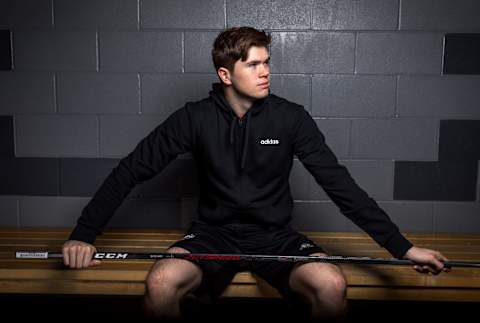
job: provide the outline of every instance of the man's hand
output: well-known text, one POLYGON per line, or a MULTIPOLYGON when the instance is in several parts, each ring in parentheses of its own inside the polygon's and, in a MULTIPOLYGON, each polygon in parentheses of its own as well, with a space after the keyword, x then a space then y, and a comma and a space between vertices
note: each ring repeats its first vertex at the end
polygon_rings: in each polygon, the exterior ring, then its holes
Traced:
POLYGON ((80 241, 74 240, 69 240, 64 243, 62 249, 63 259, 65 265, 71 268, 75 268, 79 269, 83 268, 87 268, 91 266, 95 266, 100 265, 101 262, 98 260, 92 260, 92 255, 96 252, 96 248, 92 245, 88 243, 80 241))
POLYGON ((436 275, 442 272, 442 271, 449 272, 450 268, 445 268, 443 262, 447 261, 449 260, 438 251, 424 248, 421 248, 413 246, 406 253, 403 258, 411 260, 415 262, 414 269, 421 273, 431 273, 436 275))

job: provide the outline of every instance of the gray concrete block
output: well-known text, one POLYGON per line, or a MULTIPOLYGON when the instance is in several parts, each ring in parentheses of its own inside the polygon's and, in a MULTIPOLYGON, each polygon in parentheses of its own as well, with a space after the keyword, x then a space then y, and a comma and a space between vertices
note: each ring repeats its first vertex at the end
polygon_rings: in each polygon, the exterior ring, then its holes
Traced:
MULTIPOLYGON (((63 227, 73 229, 83 209, 91 199, 87 198, 65 197, 46 197, 40 196, 36 197, 20 197, 20 227, 63 227)), ((125 199, 107 224, 106 228, 124 227, 141 228, 174 228, 178 227, 178 223, 179 211, 178 202, 174 201, 153 199, 125 199)))
POLYGON ((100 123, 100 137, 99 141, 100 147, 100 156, 105 157, 123 158, 135 148, 137 144, 165 119, 164 117, 156 115, 144 116, 129 116, 113 115, 111 116, 100 116, 99 125, 100 123))
POLYGON ((84 206, 89 202, 90 198, 62 197, 28 196, 22 196, 19 200, 20 227, 61 227, 73 229, 79 216, 80 216, 84 206))
POLYGON ((53 74, 47 73, 10 72, 9 72, 0 72, 0 102, 0 114, 9 114, 11 115, 21 113, 55 113, 54 90, 54 78, 53 74))
POLYGON ((439 121, 431 119, 408 119, 375 120, 363 119, 353 120, 352 130, 351 155, 354 158, 400 159, 401 160, 438 160, 437 143, 439 125, 439 121))
POLYGON ((210 73, 217 74, 213 63, 211 53, 214 41, 220 32, 185 32, 185 72, 195 72, 210 73))
POLYGON ((478 163, 478 168, 477 166, 478 171, 477 178, 477 190, 476 188, 477 193, 477 197, 476 201, 479 202, 480 202, 480 160, 478 163))
POLYGON ((342 0, 323 0, 319 1, 313 1, 313 18, 312 29, 331 30, 396 30, 398 25, 398 9, 399 5, 397 0, 360 0, 356 1, 342 0))
POLYGON ((346 119, 320 119, 314 118, 315 121, 318 127, 323 134, 325 138, 326 143, 338 158, 348 157, 349 155, 350 136, 351 130, 351 121, 346 119))
POLYGON ((117 165, 118 165, 119 159, 95 158, 62 158, 60 161, 60 195, 65 196, 93 196, 106 178, 117 165))
POLYGON ((97 50, 96 33, 93 31, 82 31, 28 32, 21 31, 13 33, 13 40, 14 64, 15 70, 73 71, 95 71, 97 64, 97 50))
POLYGON ((400 30, 424 30, 447 31, 470 31, 477 32, 480 28, 480 21, 477 14, 480 12, 480 2, 476 0, 462 0, 458 1, 444 0, 402 0, 400 19, 400 30))
POLYGON ((52 0, 2 0, 0 3, 0 29, 27 30, 36 28, 48 29, 53 26, 52 11, 52 0))
POLYGON ((302 231, 320 231, 324 232, 339 231, 347 231, 348 218, 346 218, 332 202, 295 202, 293 213, 292 227, 297 230, 302 231))
POLYGON ((271 55, 272 53, 271 68, 271 73, 353 73, 354 69, 354 49, 355 39, 353 33, 306 32, 273 32, 272 37, 271 55))
POLYGON ((59 170, 59 160, 55 158, 0 158, 0 176, 2 185, 0 185, 0 194, 11 195, 31 195, 54 196, 59 195, 60 191, 59 170))
POLYGON ((5 115, 0 115, 0 159, 15 159, 14 134, 14 123, 13 116, 5 115))
POLYGON ((391 76, 337 75, 315 75, 312 79, 312 114, 315 116, 338 117, 392 117, 394 114, 395 100, 395 78, 391 76))
POLYGON ((5 227, 18 227, 19 225, 18 205, 18 201, 19 197, 17 196, 0 196, 0 226, 5 227))
POLYGON ((138 24, 137 0, 101 0, 103 1, 87 0, 80 1, 72 0, 62 0, 60 1, 55 1, 54 10, 54 20, 56 28, 95 29, 124 29, 137 30, 138 24))
POLYGON ((418 202, 396 201, 379 201, 378 204, 387 214, 391 219, 399 228, 401 232, 406 233, 410 232, 421 233, 434 233, 433 226, 433 206, 431 202, 418 202))
POLYGON ((434 229, 436 233, 447 233, 470 234, 480 234, 480 204, 477 202, 448 202, 444 203, 440 202, 435 202, 433 205, 434 229))
POLYGON ((224 4, 224 0, 205 0, 201 1, 191 0, 164 0, 160 1, 152 0, 143 0, 141 3, 141 9, 140 16, 142 28, 184 28, 201 29, 224 28, 225 24, 224 4))
POLYGON ((393 199, 393 194, 394 170, 393 172, 394 165, 393 161, 385 160, 386 161, 378 160, 342 160, 341 163, 346 166, 347 170, 350 172, 352 177, 359 186, 369 195, 376 200, 388 201, 393 199))
POLYGON ((131 72, 182 72, 182 33, 178 32, 99 32, 99 52, 100 58, 99 67, 100 71, 131 72))
MULTIPOLYGON (((393 163, 390 161, 363 161, 339 160, 340 164, 346 167, 351 176, 360 188, 366 192, 370 196, 375 199, 382 200, 393 200, 393 163)), ((321 186, 313 180, 314 181, 309 181, 310 187, 310 193, 311 199, 316 200, 331 201, 331 200, 321 186)))
POLYGON ((143 228, 147 229, 164 228, 172 229, 179 228, 180 214, 180 206, 178 201, 174 200, 148 199, 126 199, 116 211, 107 226, 107 228, 143 228))
POLYGON ((400 76, 398 84, 398 96, 397 112, 399 116, 430 117, 459 118, 467 118, 471 119, 480 118, 480 110, 477 105, 480 100, 480 76, 468 76, 451 75, 447 76, 400 76))
POLYGON ((253 0, 231 0, 227 2, 227 27, 238 26, 243 26, 248 25, 260 29, 308 29, 311 25, 311 0, 287 1, 289 0, 276 0, 264 2, 253 0))
POLYGON ((355 73, 374 74, 440 74, 442 70, 442 58, 443 38, 443 34, 427 33, 359 33, 357 42, 356 53, 356 60, 355 73))
POLYGON ((142 100, 142 114, 158 114, 166 117, 175 111, 184 106, 186 102, 200 100, 209 96, 209 91, 212 90, 212 83, 219 82, 218 77, 214 74, 141 74, 142 100))
POLYGON ((304 106, 307 111, 311 112, 311 102, 310 104, 311 96, 310 92, 311 81, 311 77, 307 75, 287 75, 271 74, 270 83, 271 81, 271 93, 275 94, 286 99, 290 101, 304 106))
POLYGON ((138 74, 123 74, 85 73, 59 73, 57 76, 57 97, 58 111, 61 113, 68 113, 91 114, 102 113, 107 114, 111 113, 132 114, 140 113, 140 83, 138 74))
POLYGON ((16 157, 47 157, 98 156, 97 141, 98 137, 97 128, 97 117, 93 116, 71 116, 49 115, 20 115, 15 118, 16 157))

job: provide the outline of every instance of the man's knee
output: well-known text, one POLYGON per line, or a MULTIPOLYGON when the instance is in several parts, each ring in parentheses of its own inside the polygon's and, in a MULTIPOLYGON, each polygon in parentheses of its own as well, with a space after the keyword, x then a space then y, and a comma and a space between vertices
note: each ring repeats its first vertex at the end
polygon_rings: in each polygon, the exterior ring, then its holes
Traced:
MULTIPOLYGON (((345 277, 341 270, 338 266, 328 263, 312 262, 310 263, 302 264, 294 268, 290 277, 290 285, 293 290, 303 294, 307 293, 314 297, 319 296, 326 296, 339 299, 346 298, 347 284, 345 277)), ((313 254, 316 255, 323 256, 326 254, 313 254)))
POLYGON ((301 264, 294 269, 290 277, 290 286, 294 293, 298 294, 302 298, 310 305, 310 314, 312 319, 332 320, 336 322, 343 322, 348 309, 347 292, 347 283, 344 275, 339 267, 333 264, 327 263, 312 262, 305 264, 301 264))
MULTIPOLYGON (((166 296, 176 296, 181 297, 196 288, 200 284, 202 276, 201 269, 195 264, 187 260, 181 259, 163 259, 156 262, 150 271, 146 279, 146 294, 151 295, 160 294, 166 296)), ((188 253, 188 251, 182 248, 171 248, 166 252, 171 253, 188 253)))
MULTIPOLYGON (((330 269, 323 271, 322 283, 318 284, 314 284, 315 292, 321 296, 325 296, 334 297, 338 299, 342 299, 346 298, 347 288, 347 283, 345 278, 342 272, 337 266, 329 264, 330 269)), ((322 273, 317 274, 322 276, 322 273)))

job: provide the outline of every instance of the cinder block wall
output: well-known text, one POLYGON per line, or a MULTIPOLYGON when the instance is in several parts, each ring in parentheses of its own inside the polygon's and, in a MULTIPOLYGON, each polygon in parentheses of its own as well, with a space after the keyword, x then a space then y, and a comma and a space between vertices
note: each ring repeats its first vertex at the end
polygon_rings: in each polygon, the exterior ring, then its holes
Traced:
MULTIPOLYGON (((18 227, 39 226, 72 227, 80 213, 112 168, 154 127, 186 102, 206 97, 216 77, 209 50, 216 35, 226 27, 248 25, 271 32, 272 92, 306 106, 327 138, 327 142, 361 187, 367 191, 405 232, 431 232, 480 233, 480 206, 478 176, 480 153, 480 18, 480 0, 334 0, 266 1, 238 0, 0 0, 0 225, 18 227)), ((110 222, 110 226, 173 228, 185 227, 194 214, 198 189, 191 156, 187 154, 172 162, 163 173, 135 188, 110 222)), ((294 226, 299 230, 354 231, 360 230, 344 217, 296 159, 291 177, 291 187, 295 199, 294 226)))

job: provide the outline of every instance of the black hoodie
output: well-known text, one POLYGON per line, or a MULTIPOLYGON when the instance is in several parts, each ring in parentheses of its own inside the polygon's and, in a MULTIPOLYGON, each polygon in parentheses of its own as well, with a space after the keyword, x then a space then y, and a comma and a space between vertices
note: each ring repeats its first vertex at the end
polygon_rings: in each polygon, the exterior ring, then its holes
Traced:
POLYGON ((196 102, 189 102, 172 114, 139 143, 132 152, 122 159, 105 180, 90 202, 84 208, 70 239, 93 243, 97 235, 101 233, 115 211, 134 186, 151 178, 160 172, 179 154, 191 152, 196 163, 200 190, 197 213, 200 220, 214 224, 219 224, 237 221, 282 225, 288 225, 292 218, 293 201, 290 190, 289 177, 295 154, 344 215, 366 232, 380 245, 388 250, 394 257, 401 258, 412 245, 401 233, 385 212, 354 181, 345 167, 341 165, 326 143, 323 135, 308 112, 301 106, 270 93, 266 98, 256 101, 240 121, 225 98, 221 83, 215 83, 209 97, 196 102))

